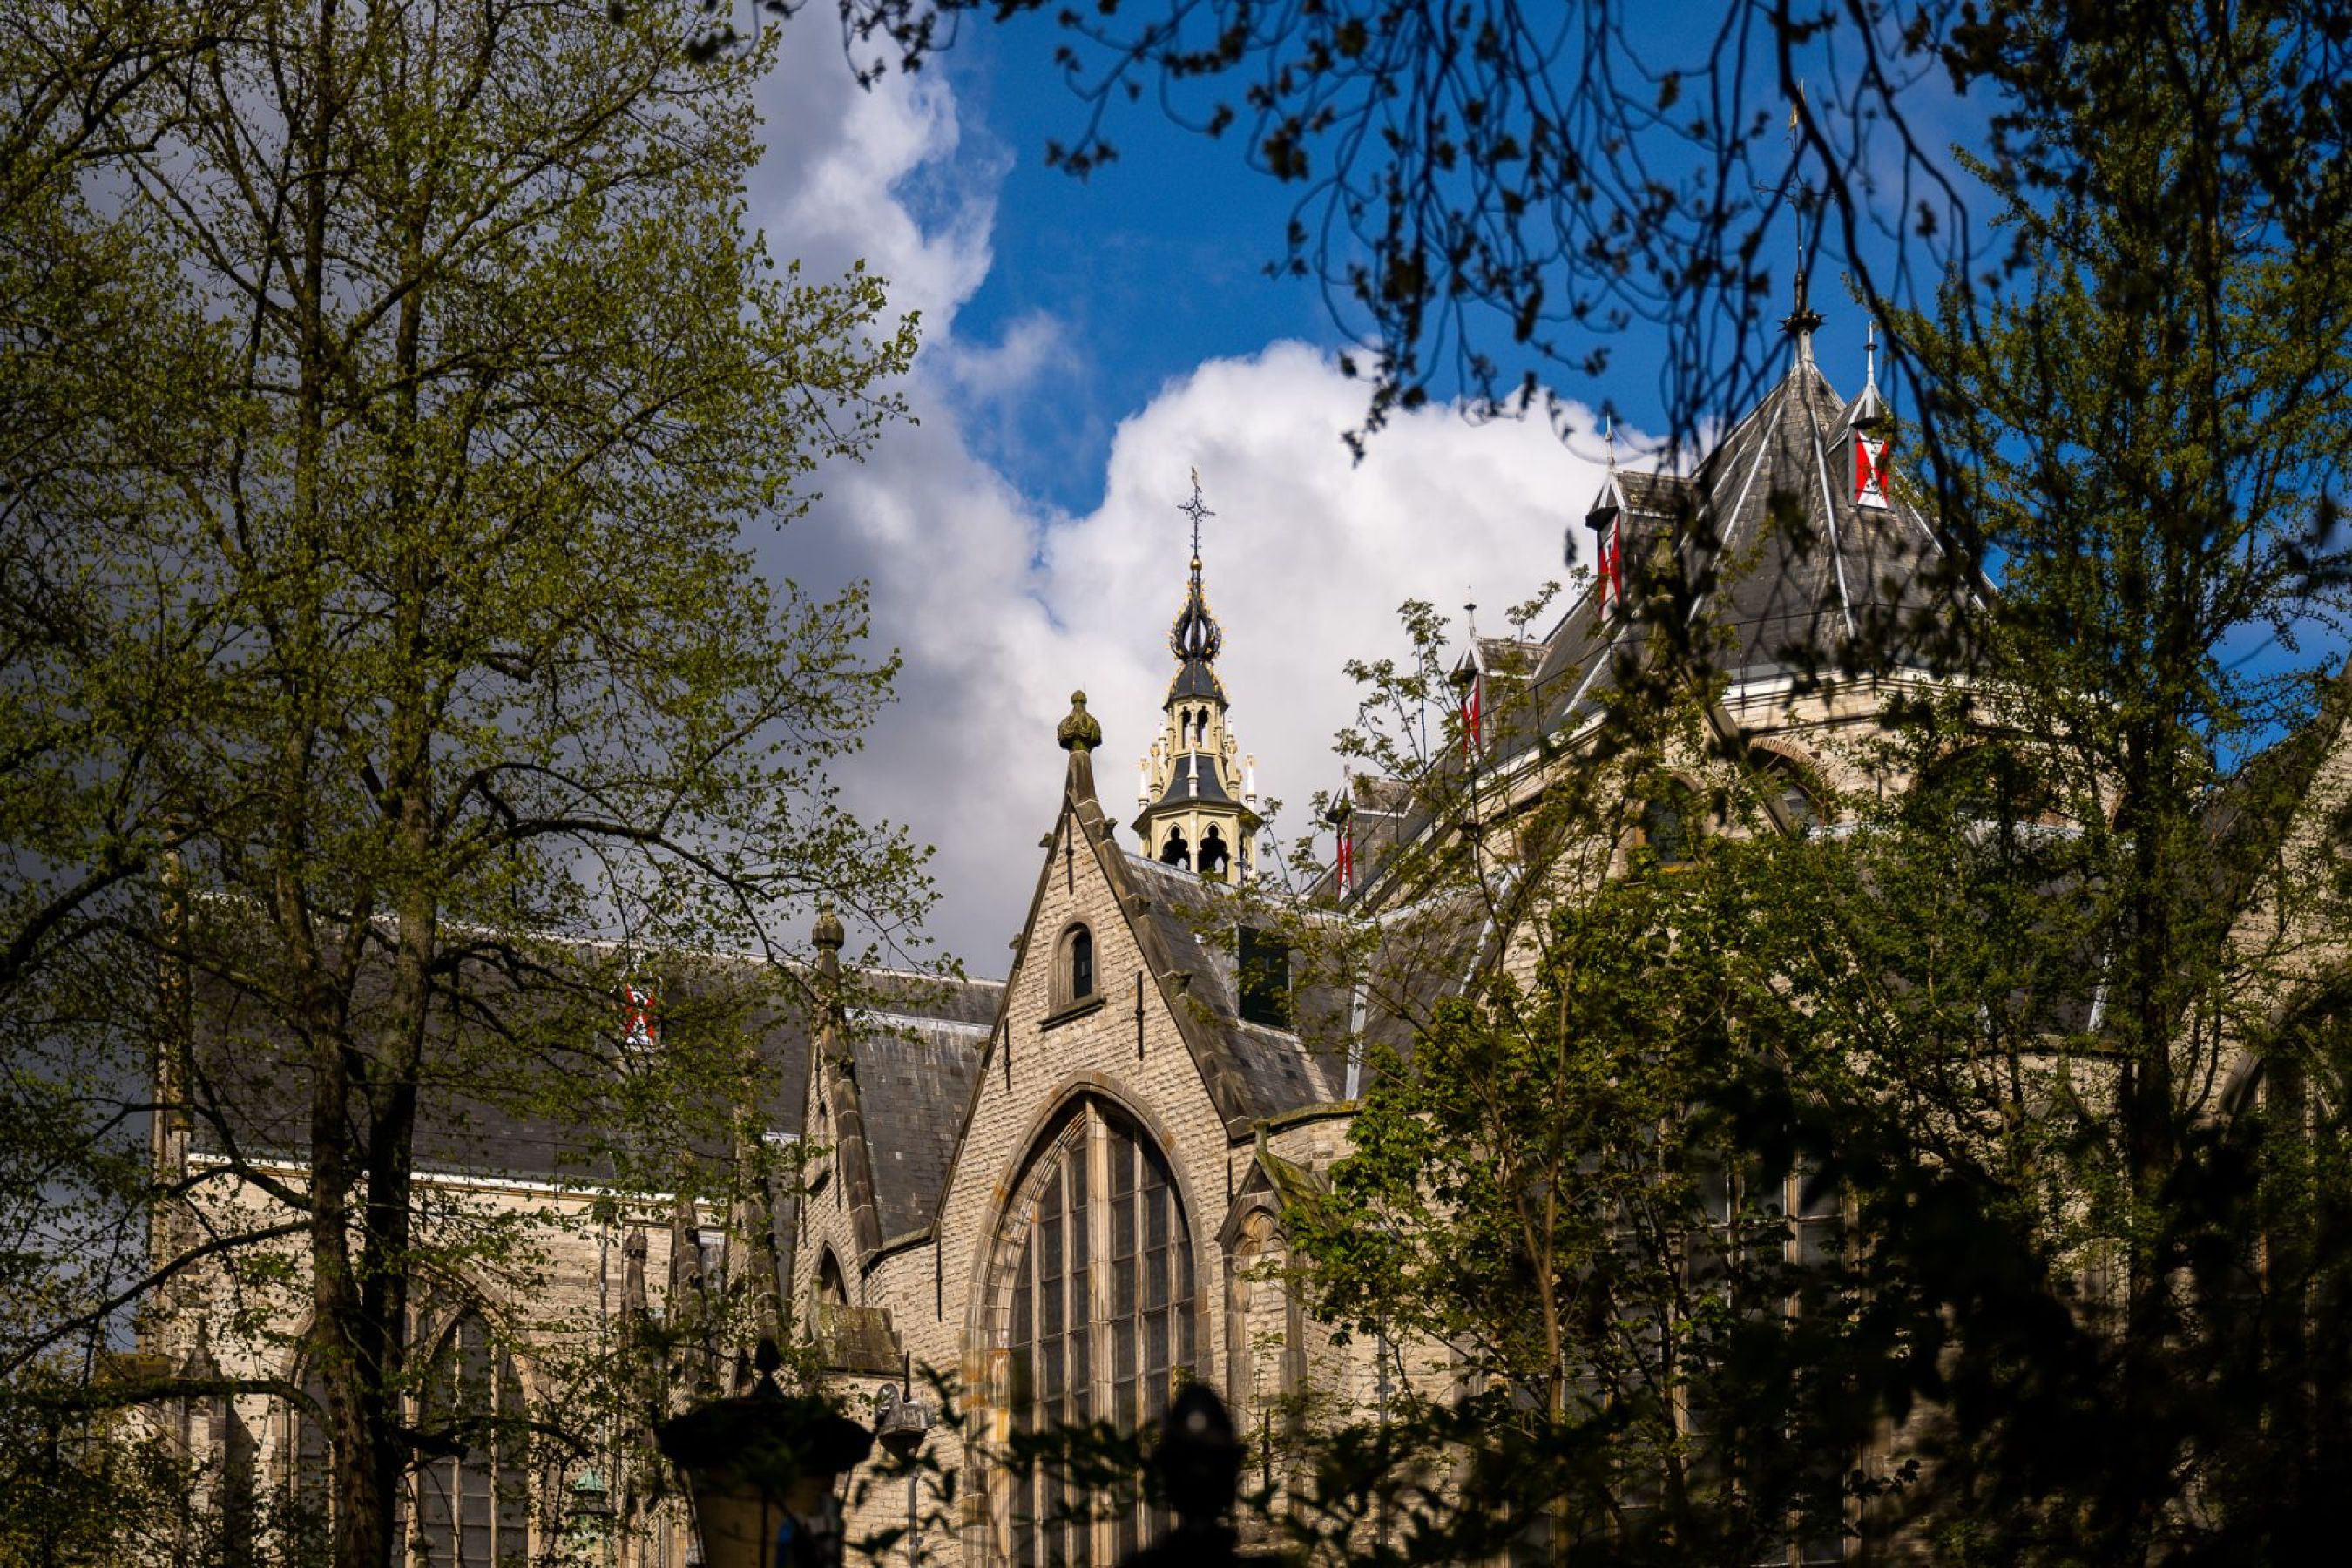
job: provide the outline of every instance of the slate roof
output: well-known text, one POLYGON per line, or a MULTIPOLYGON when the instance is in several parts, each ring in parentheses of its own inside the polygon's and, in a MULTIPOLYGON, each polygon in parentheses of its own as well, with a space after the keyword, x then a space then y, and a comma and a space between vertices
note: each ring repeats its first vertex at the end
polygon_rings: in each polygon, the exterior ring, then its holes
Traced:
POLYGON ((1189 751, 1180 754, 1171 772, 1168 784, 1158 801, 1139 814, 1138 819, 1166 805, 1197 802, 1224 805, 1236 804, 1222 784, 1219 759, 1207 752, 1189 751), (1197 794, 1192 782, 1196 775, 1198 780, 1197 794))
MULTIPOLYGON (((994 1014, 1001 982, 942 981, 886 970, 852 970, 847 985, 877 1025, 852 1038, 862 1073, 874 1079, 877 1184, 886 1192, 886 1213, 903 1216, 920 1206, 908 1184, 939 1180, 975 1055, 994 1014)), ((420 1093, 415 1148, 418 1171, 481 1178, 593 1181, 613 1173, 597 1133, 530 1108, 530 1079, 535 1073, 604 1070, 618 1040, 529 1040, 527 1026, 499 1047, 508 1092, 471 1064, 464 1046, 446 1041, 435 1054, 420 1093)), ((234 1143, 244 1154, 300 1161, 309 1142, 309 1097, 299 1040, 251 995, 215 984, 197 984, 197 1062, 226 1114, 221 1126, 199 1119, 191 1131, 195 1152, 218 1155, 234 1143)), ((751 1001, 743 1017, 769 1069, 767 1122, 772 1134, 800 1135, 809 1062, 809 1008, 789 994, 751 1001)), ((698 1009, 698 986, 681 978, 666 986, 662 1027, 674 1036, 715 1024, 698 1009)))
MULTIPOLYGON (((962 1109, 971 1093, 991 1028, 990 1019, 875 1016, 854 1019, 850 1050, 861 1095, 877 1215, 885 1243, 928 1226, 950 1170, 962 1109)), ((960 986, 961 1000, 987 999, 992 1010, 997 984, 960 986)))
POLYGON ((1673 606, 1689 625, 1704 624, 1721 632, 1723 646, 1707 648, 1737 682, 1853 668, 1936 668, 1954 657, 1958 641, 1950 608, 1960 574, 1926 517, 1898 489, 1884 508, 1862 505, 1853 494, 1851 439, 1862 398, 1843 403, 1809 355, 1797 354, 1786 374, 1688 477, 1614 472, 1610 479, 1622 507, 1631 615, 1601 605, 1598 583, 1572 605, 1553 631, 1536 675, 1546 735, 1591 715, 1596 684, 1609 679, 1610 651, 1662 605, 1639 603, 1643 576, 1661 543, 1672 551, 1690 596, 1673 606))
MULTIPOLYGON (((1990 591, 1948 552, 1925 515, 1897 488, 1884 508, 1861 504, 1853 490, 1854 420, 1869 412, 1863 396, 1843 402, 1808 353, 1793 353, 1788 372, 1688 476, 1612 470, 1595 504, 1619 507, 1624 593, 1607 604, 1596 580, 1537 646, 1481 638, 1484 667, 1530 686, 1534 700, 1513 709, 1533 716, 1510 731, 1489 734, 1486 765, 1506 766, 1549 741, 1581 731, 1601 715, 1603 697, 1662 640, 1685 657, 1723 669, 1734 684, 1868 671, 1937 671, 1965 658, 1955 600, 1990 591)), ((1381 823, 1367 822, 1360 799, 1356 821, 1359 897, 1375 886, 1383 847, 1417 838, 1429 823, 1416 807, 1381 823)), ((1571 526, 1587 552, 1581 518, 1571 526)))
MULTIPOLYGON (((1179 1006, 1192 1016, 1228 1063, 1248 1116, 1264 1119, 1340 1098, 1341 1061, 1310 1048, 1297 1033, 1241 1018, 1234 916, 1221 906, 1231 900, 1226 888, 1181 869, 1122 850, 1123 868, 1148 902, 1140 922, 1155 934, 1160 951, 1184 978, 1179 1006)), ((1292 1005, 1303 1017, 1328 1017, 1334 1002, 1304 987, 1292 1005)))

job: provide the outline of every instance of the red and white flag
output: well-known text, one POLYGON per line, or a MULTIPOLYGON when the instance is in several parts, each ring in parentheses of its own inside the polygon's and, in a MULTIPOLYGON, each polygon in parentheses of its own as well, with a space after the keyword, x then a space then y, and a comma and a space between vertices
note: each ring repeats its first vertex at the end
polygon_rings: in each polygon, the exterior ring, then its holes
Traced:
POLYGON ((659 1030, 658 994, 650 982, 642 983, 632 981, 623 986, 625 1039, 629 1046, 648 1048, 657 1045, 659 1030))

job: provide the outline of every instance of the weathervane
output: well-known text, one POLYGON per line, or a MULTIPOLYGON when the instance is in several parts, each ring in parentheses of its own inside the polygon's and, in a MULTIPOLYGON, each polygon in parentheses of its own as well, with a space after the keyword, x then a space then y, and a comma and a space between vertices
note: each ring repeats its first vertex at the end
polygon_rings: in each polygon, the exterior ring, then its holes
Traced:
POLYGON ((1202 493, 1197 468, 1196 465, 1190 469, 1192 491, 1190 500, 1180 504, 1177 510, 1188 516, 1191 521, 1192 566, 1197 571, 1200 565, 1200 532, 1202 521, 1216 514, 1206 506, 1202 493))

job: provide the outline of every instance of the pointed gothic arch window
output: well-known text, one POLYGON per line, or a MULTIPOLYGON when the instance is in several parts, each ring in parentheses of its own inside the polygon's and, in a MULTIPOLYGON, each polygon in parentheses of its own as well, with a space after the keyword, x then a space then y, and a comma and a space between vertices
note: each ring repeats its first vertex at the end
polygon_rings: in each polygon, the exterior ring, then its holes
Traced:
MULTIPOLYGON (((995 1396, 1016 1430, 1034 1431, 1106 1419, 1124 1432, 1156 1422, 1180 1380, 1198 1371, 1197 1311, 1192 1233, 1170 1166, 1148 1135, 1108 1104, 1083 1100, 1047 1135, 1019 1187, 998 1243, 996 1268, 1005 1358, 995 1396)), ((1140 1504, 1105 1510, 1104 1499, 1073 1495, 1047 1470, 1026 1475, 1007 1468, 994 1477, 1000 1560, 1025 1565, 1109 1563, 1135 1549, 1165 1522, 1140 1504)))
POLYGON ((1192 864, 1190 847, 1181 827, 1171 827, 1159 857, 1161 863, 1191 868, 1192 864))
POLYGON ((817 1301, 820 1307, 846 1307, 848 1300, 845 1272, 833 1248, 829 1246, 823 1250, 817 1271, 816 1287, 817 1301))
POLYGON ((419 1426, 428 1433, 445 1433, 464 1445, 462 1455, 430 1457, 415 1471, 415 1530, 410 1543, 421 1568, 500 1568, 528 1561, 528 1455, 518 1424, 524 1408, 520 1384, 511 1354, 499 1342, 480 1312, 468 1307, 442 1335, 427 1365, 419 1426))

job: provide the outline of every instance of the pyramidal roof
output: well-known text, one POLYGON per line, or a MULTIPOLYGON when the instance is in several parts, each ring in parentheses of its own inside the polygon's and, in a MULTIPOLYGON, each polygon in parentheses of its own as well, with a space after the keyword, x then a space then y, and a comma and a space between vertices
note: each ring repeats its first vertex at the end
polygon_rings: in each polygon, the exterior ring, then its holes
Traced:
POLYGON ((1536 673, 1545 734, 1589 716, 1591 699, 1617 658, 1638 656, 1644 631, 1668 617, 1696 640, 1696 654, 1727 670, 1735 686, 1789 678, 1896 669, 1936 670, 1951 662, 1958 647, 1954 595, 1976 593, 1897 477, 1864 484, 1902 452, 1883 446, 1893 428, 1872 376, 1853 399, 1841 399, 1800 335, 1787 373, 1688 476, 1611 471, 1593 511, 1615 509, 1624 592, 1597 580, 1546 638, 1536 673), (1859 430, 1874 456, 1867 474, 1855 455, 1859 430), (1682 593, 1655 591, 1678 575, 1682 593))

